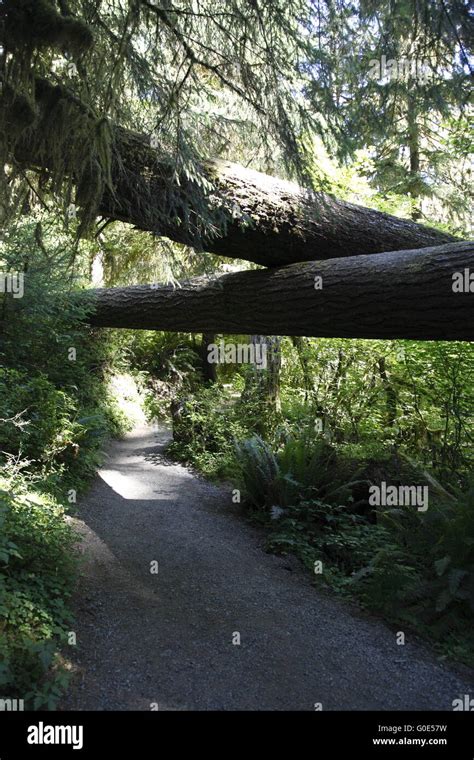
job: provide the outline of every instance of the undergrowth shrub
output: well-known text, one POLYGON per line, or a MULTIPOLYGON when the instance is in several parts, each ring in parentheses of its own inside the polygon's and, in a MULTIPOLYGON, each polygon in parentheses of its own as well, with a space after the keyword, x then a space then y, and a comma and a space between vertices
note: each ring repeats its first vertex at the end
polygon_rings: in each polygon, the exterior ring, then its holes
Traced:
POLYGON ((424 471, 389 454, 376 460, 353 448, 338 447, 304 435, 298 440, 290 437, 275 452, 270 444, 255 436, 236 444, 235 450, 238 466, 235 471, 250 518, 268 527, 267 550, 277 553, 296 555, 314 574, 315 581, 345 595, 357 597, 364 606, 380 613, 393 622, 402 622, 423 635, 432 639, 441 652, 473 664, 474 578, 474 486, 452 495, 424 471), (375 508, 368 505, 368 485, 385 480, 390 483, 425 482, 430 483, 430 507, 425 513, 415 507, 375 508), (316 569, 322 562, 322 574, 316 569))
POLYGON ((64 643, 71 617, 66 603, 71 592, 74 571, 73 544, 75 535, 66 522, 64 509, 51 496, 37 492, 19 483, 0 480, 0 693, 3 698, 23 698, 27 709, 54 708, 62 690, 67 682, 67 674, 57 666, 57 649, 64 643))
POLYGON ((0 698, 24 698, 29 709, 55 706, 67 676, 57 656, 70 620, 68 602, 74 570, 72 555, 74 535, 65 517, 69 490, 79 493, 95 470, 105 438, 110 435, 120 435, 128 424, 108 388, 109 376, 124 365, 125 348, 119 343, 115 334, 91 330, 85 320, 89 307, 84 298, 74 298, 81 283, 80 270, 87 257, 80 257, 69 236, 60 231, 57 219, 45 218, 43 227, 37 217, 24 215, 15 227, 3 233, 0 242, 0 270, 24 273, 24 298, 14 300, 8 292, 0 294, 0 698))
POLYGON ((229 476, 235 468, 234 440, 246 437, 251 431, 251 406, 248 404, 244 413, 239 405, 219 386, 213 385, 183 396, 174 408, 173 419, 173 440, 169 447, 169 452, 178 459, 191 464, 210 477, 229 476))
POLYGON ((64 391, 56 389, 44 374, 40 373, 34 377, 25 372, 12 369, 0 368, 0 417, 4 419, 0 429, 0 450, 5 453, 21 452, 25 458, 40 462, 52 459, 65 448, 67 442, 74 439, 76 432, 72 418, 75 411, 75 403, 64 391))
POLYGON ((293 434, 284 438, 282 445, 274 452, 272 446, 257 436, 235 443, 235 452, 237 463, 237 471, 247 504, 257 509, 267 511, 273 506, 285 506, 297 503, 304 498, 317 497, 328 502, 338 501, 342 499, 353 500, 352 492, 358 484, 368 485, 368 481, 363 479, 364 464, 341 454, 323 438, 304 431, 299 438, 293 434))

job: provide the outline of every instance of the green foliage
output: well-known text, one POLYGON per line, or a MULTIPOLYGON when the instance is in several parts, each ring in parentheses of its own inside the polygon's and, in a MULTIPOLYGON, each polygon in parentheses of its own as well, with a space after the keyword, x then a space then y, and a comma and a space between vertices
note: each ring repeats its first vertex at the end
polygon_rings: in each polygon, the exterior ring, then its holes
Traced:
POLYGON ((246 437, 251 429, 251 408, 247 408, 244 413, 242 409, 236 406, 234 400, 218 386, 202 387, 195 393, 186 395, 176 404, 173 419, 174 440, 168 449, 172 455, 195 466, 205 474, 212 477, 229 475, 235 465, 234 456, 234 440, 246 437))
POLYGON ((410 341, 352 341, 340 339, 304 339, 296 351, 289 342, 283 343, 284 363, 282 374, 282 409, 290 428, 298 434, 304 425, 319 420, 327 439, 338 444, 360 447, 369 453, 397 451, 428 467, 444 482, 465 485, 467 475, 474 465, 472 438, 474 431, 474 349, 470 343, 426 343, 410 341))
POLYGON ((342 594, 356 596, 367 607, 381 613, 394 622, 402 621, 434 641, 441 651, 471 663, 471 629, 474 612, 474 487, 452 497, 430 477, 432 485, 430 507, 426 513, 410 508, 372 510, 368 502, 368 484, 374 475, 389 482, 415 482, 416 471, 408 466, 401 476, 397 461, 391 458, 368 461, 364 456, 358 463, 354 458, 347 458, 347 449, 331 447, 325 441, 291 440, 275 453, 267 442, 255 437, 236 445, 238 482, 252 517, 271 529, 266 545, 269 551, 295 554, 314 572, 318 561, 323 564, 323 573, 314 577, 342 594))
POLYGON ((314 572, 314 562, 321 561, 325 567, 323 576, 326 583, 332 584, 336 590, 344 590, 347 586, 349 577, 370 561, 381 545, 387 544, 390 538, 387 530, 382 526, 368 522, 366 518, 353 512, 349 506, 341 505, 336 502, 330 503, 317 499, 303 501, 285 508, 271 525, 272 530, 267 541, 267 548, 278 553, 293 553, 300 557, 306 566, 314 572))
POLYGON ((363 203, 379 207, 381 203, 398 204, 398 213, 422 222, 437 223, 464 237, 470 235, 471 173, 467 124, 470 83, 471 76, 469 14, 466 3, 402 0, 388 2, 366 3, 327 3, 319 9, 310 57, 315 77, 307 86, 314 105, 320 115, 320 134, 333 157, 337 156, 344 166, 358 163, 363 151, 369 159, 361 171, 373 193, 362 195, 363 203), (342 89, 347 97, 339 97, 342 89))
POLYGON ((236 454, 243 487, 246 500, 255 507, 268 510, 273 504, 286 503, 286 494, 288 483, 280 469, 278 461, 269 444, 264 441, 257 435, 249 439, 236 444, 236 454))
POLYGON ((382 516, 382 522, 387 526, 395 540, 396 552, 390 552, 387 548, 375 555, 371 563, 362 572, 363 597, 368 601, 375 599, 384 611, 401 613, 405 616, 412 615, 430 625, 432 631, 440 634, 461 632, 472 620, 474 609, 474 491, 472 485, 464 492, 459 491, 456 497, 436 501, 426 513, 412 512, 406 514, 396 510, 389 511, 382 516), (418 573, 418 584, 402 597, 387 593, 386 585, 391 576, 390 568, 396 567, 418 573), (408 611, 401 609, 400 597, 408 611))
POLYGON ((77 256, 84 263, 84 258, 58 223, 46 216, 39 219, 26 216, 18 226, 9 230, 0 248, 0 270, 24 272, 25 278, 24 297, 15 302, 9 294, 1 294, 0 347, 0 569, 0 691, 3 697, 24 699, 29 709, 54 708, 68 678, 57 653, 65 643, 65 633, 71 625, 68 603, 74 571, 72 554, 74 538, 63 507, 69 488, 79 493, 97 466, 103 441, 109 435, 124 432, 127 422, 108 389, 107 382, 112 370, 123 367, 123 352, 113 335, 99 336, 84 325, 85 306, 77 306, 73 294, 78 282, 70 266, 77 256))
POLYGON ((257 509, 270 510, 272 506, 286 507, 299 501, 305 496, 316 495, 327 501, 331 501, 350 496, 352 487, 357 484, 357 464, 337 455, 336 450, 322 438, 315 438, 313 434, 306 432, 301 437, 289 436, 279 450, 274 454, 270 445, 257 436, 236 444, 236 454, 239 475, 247 503, 257 509))
POLYGON ((4 421, 0 430, 0 449, 3 454, 14 454, 19 451, 25 458, 39 462, 52 460, 71 443, 73 443, 78 433, 77 429, 79 425, 72 422, 71 418, 74 413, 74 403, 63 391, 57 390, 44 374, 39 374, 33 378, 25 372, 0 368, 0 415, 4 421))
POLYGON ((18 478, 14 483, 4 480, 0 482, 0 614, 0 689, 4 697, 25 699, 26 709, 54 708, 66 678, 65 673, 57 668, 57 649, 64 641, 71 619, 67 607, 67 600, 71 592, 74 566, 73 551, 74 533, 66 523, 64 509, 52 498, 28 488, 18 478))
POLYGON ((0 461, 7 455, 18 455, 30 461, 32 467, 52 475, 62 469, 70 471, 69 476, 77 483, 93 469, 101 442, 108 433, 119 434, 127 424, 105 386, 112 367, 124 367, 123 351, 114 335, 101 336, 87 328, 83 321, 88 307, 74 300, 73 293, 78 284, 80 271, 75 275, 70 264, 78 254, 62 225, 47 215, 27 217, 7 234, 0 249, 0 262, 4 271, 21 271, 26 266, 24 277, 24 297, 16 301, 7 294, 1 294, 2 314, 0 341, 0 403, 0 461), (49 288, 44 287, 45 278, 49 288))
POLYGON ((201 362, 196 346, 190 336, 179 333, 165 333, 153 331, 140 331, 131 335, 129 346, 131 365, 141 371, 149 373, 153 378, 170 384, 178 388, 184 385, 188 387, 194 383, 194 375, 198 374, 201 362))

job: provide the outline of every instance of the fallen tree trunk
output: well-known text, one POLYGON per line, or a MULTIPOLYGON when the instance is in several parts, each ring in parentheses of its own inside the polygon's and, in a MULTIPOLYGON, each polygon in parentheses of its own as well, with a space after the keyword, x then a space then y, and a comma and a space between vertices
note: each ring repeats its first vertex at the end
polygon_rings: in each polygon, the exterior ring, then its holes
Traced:
MULTIPOLYGON (((133 167, 125 160, 125 172, 115 180, 116 197, 105 194, 101 204, 101 213, 106 217, 132 223, 143 230, 157 231, 175 241, 194 244, 197 248, 226 257, 242 259, 268 267, 282 266, 293 263, 404 249, 422 248, 453 241, 453 237, 410 221, 336 199, 326 194, 306 191, 291 183, 221 160, 208 161, 203 165, 204 176, 215 185, 218 202, 216 212, 225 215, 225 229, 220 236, 189 240, 178 212, 178 224, 158 223, 156 210, 160 203, 166 205, 166 189, 158 178, 164 169, 153 170, 146 180, 140 173, 143 165, 153 166, 149 148, 144 146, 141 160, 136 158, 133 167), (134 192, 147 200, 137 205, 134 192)), ((173 200, 185 208, 185 214, 192 217, 200 205, 209 205, 209 199, 200 195, 199 190, 182 181, 183 197, 173 200), (197 202, 187 206, 194 195, 197 202)), ((130 151, 121 151, 126 157, 130 151)))
MULTIPOLYGON (((248 260, 269 268, 299 262, 433 246, 454 241, 451 236, 407 220, 335 199, 328 195, 301 190, 297 185, 224 161, 208 161, 202 165, 202 177, 213 185, 212 190, 180 174, 176 182, 174 162, 159 156, 147 137, 110 124, 111 163, 109 177, 97 199, 97 211, 106 218, 127 222, 137 227, 217 255, 248 260), (203 210, 209 218, 207 227, 201 224, 203 210), (210 234, 213 225, 220 233, 210 234)), ((92 114, 62 88, 40 79, 36 88, 38 118, 16 143, 14 151, 15 160, 24 166, 38 166, 63 176, 78 174, 79 199, 99 184, 86 153, 97 138, 98 126, 92 114), (75 119, 75 128, 60 123, 64 113, 75 119), (58 134, 67 133, 68 139, 58 152, 58 134)))
POLYGON ((420 250, 400 251, 299 264, 271 270, 249 271, 226 275, 214 280, 199 278, 186 283, 181 287, 147 285, 89 291, 93 309, 89 321, 93 326, 198 332, 385 339, 398 338, 429 340, 474 340, 474 292, 456 292, 452 277, 458 273, 466 281, 465 270, 474 264, 474 243, 456 243, 420 250))

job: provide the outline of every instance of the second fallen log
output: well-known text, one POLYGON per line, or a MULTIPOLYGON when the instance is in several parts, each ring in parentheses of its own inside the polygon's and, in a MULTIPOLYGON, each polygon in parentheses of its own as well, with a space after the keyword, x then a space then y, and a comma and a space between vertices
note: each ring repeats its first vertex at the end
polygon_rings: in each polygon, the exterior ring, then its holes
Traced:
POLYGON ((145 285, 90 291, 87 295, 92 299, 90 323, 95 326, 199 332, 329 337, 437 340, 474 340, 474 293, 469 290, 469 267, 474 268, 474 242, 462 242, 418 250, 401 251, 297 264, 270 270, 247 271, 223 276, 213 280, 198 278, 185 283, 179 288, 157 285, 145 285), (468 287, 460 287, 461 278, 468 287))

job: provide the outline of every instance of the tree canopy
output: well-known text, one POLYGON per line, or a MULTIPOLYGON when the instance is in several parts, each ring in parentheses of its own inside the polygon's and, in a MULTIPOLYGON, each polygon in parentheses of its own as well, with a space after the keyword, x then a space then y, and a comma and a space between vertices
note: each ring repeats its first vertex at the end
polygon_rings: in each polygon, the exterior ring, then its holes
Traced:
POLYGON ((468 88, 468 7, 464 2, 431 3, 403 0, 388 4, 329 2, 322 0, 246 0, 170 3, 139 0, 36 0, 5 0, 1 5, 1 92, 2 215, 20 208, 31 182, 39 192, 49 186, 66 209, 74 202, 81 210, 81 234, 91 229, 104 197, 117 197, 117 177, 122 167, 127 175, 128 203, 153 219, 153 232, 167 231, 178 220, 182 238, 195 245, 220 234, 238 212, 206 169, 205 159, 221 157, 303 181, 308 188, 326 189, 320 173, 314 171, 313 135, 319 134, 333 153, 343 160, 368 145, 373 151, 373 182, 383 194, 408 192, 413 200, 411 213, 415 221, 423 217, 419 199, 428 196, 442 198, 442 221, 452 219, 455 231, 461 231, 466 215, 467 150, 466 99, 468 88), (385 59, 407 59, 421 65, 423 76, 371 77, 369 72, 384 50, 385 59), (157 205, 140 190, 148 172, 156 172, 166 192, 157 205), (25 178, 24 144, 35 145, 34 165, 40 176, 25 178), (457 147, 459 169, 452 177, 445 158, 453 144, 457 147), (140 142, 154 148, 154 160, 139 158, 140 142), (139 141, 128 138, 124 128, 140 134, 139 141))

